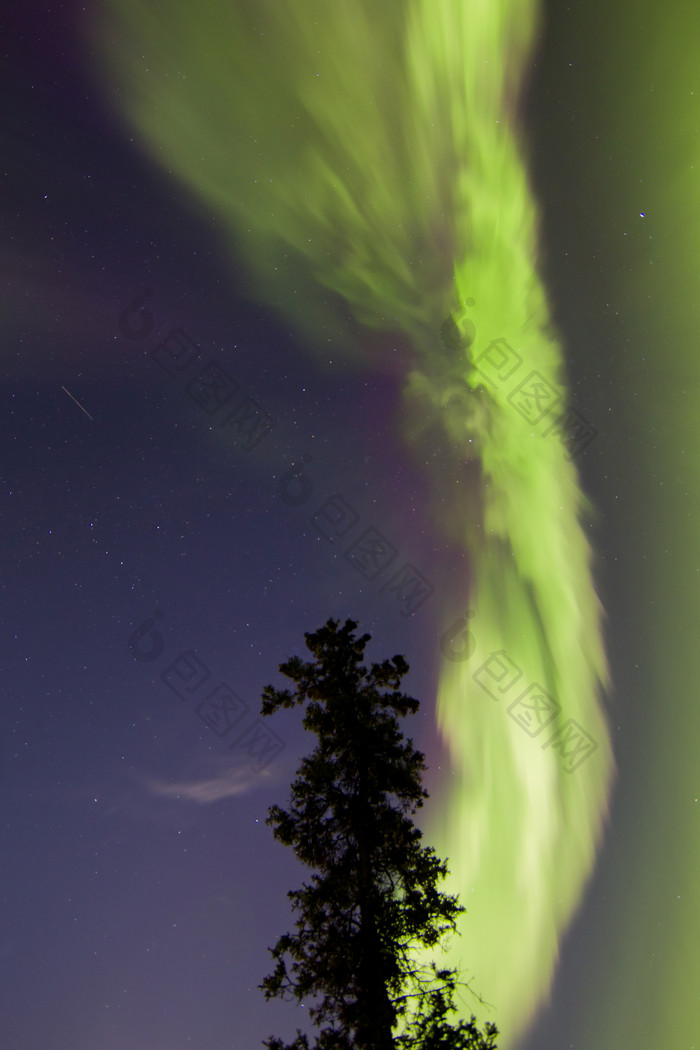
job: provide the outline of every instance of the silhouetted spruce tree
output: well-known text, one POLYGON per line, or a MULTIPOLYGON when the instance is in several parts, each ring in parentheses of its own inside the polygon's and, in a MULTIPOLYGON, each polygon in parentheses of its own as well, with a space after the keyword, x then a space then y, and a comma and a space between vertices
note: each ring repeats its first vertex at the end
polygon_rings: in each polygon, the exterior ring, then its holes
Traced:
MULTIPOLYGON (((292 847, 301 862, 315 871, 309 883, 288 894, 297 917, 296 934, 284 934, 271 951, 276 969, 261 985, 266 998, 283 997, 309 1002, 309 1017, 319 1030, 315 1050, 495 1050, 496 1027, 487 1024, 483 1034, 473 1022, 450 1023, 457 980, 455 971, 418 965, 411 950, 416 944, 438 949, 462 910, 456 898, 440 893, 437 883, 448 871, 432 849, 421 845, 421 833, 411 819, 428 794, 423 788, 424 757, 403 735, 397 719, 416 712, 420 704, 398 688, 409 667, 401 655, 367 668, 360 663, 369 635, 355 638, 356 622, 329 620, 321 630, 304 634, 313 663, 295 656, 280 665, 280 671, 297 685, 293 691, 264 688, 262 714, 306 703, 303 726, 318 736, 318 747, 302 762, 291 788, 290 809, 271 806, 267 820, 279 842, 292 847)), ((276 1037, 264 1042, 270 1050, 309 1050, 308 1037, 298 1029, 295 1041, 286 1044, 276 1037)))

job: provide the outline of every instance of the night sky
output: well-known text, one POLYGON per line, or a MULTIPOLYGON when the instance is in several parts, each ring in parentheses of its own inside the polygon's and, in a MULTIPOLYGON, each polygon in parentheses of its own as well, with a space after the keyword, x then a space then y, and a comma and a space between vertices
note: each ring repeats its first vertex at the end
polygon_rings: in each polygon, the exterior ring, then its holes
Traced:
MULTIPOLYGON (((2 308, 3 703, 0 712, 0 1045, 11 1050, 247 1050, 305 1023, 304 1008, 265 1001, 257 986, 271 969, 267 948, 292 925, 286 893, 300 884, 304 872, 263 822, 270 804, 283 801, 300 759, 314 744, 301 730, 299 710, 259 720, 260 693, 267 683, 283 684, 276 670, 330 616, 355 619, 371 636, 369 660, 403 653, 412 667, 404 688, 421 701, 421 711, 406 727, 428 759, 432 810, 452 773, 434 721, 444 596, 459 600, 470 574, 465 554, 434 529, 429 481, 395 425, 408 350, 397 339, 347 330, 362 345, 351 361, 331 345, 316 353, 285 318, 255 301, 244 259, 224 251, 218 216, 154 163, 118 120, 86 57, 84 7, 35 3, 16 9, 3 33, 2 308), (357 553, 368 536, 382 538, 387 563, 370 572, 357 553), (395 581, 408 564, 423 583, 407 606, 395 581)), ((700 81, 694 55, 700 20, 689 2, 663 18, 651 4, 583 4, 546 4, 522 112, 532 184, 540 210, 541 269, 564 346, 573 401, 598 433, 575 461, 596 515, 589 529, 613 683, 607 706, 617 773, 607 833, 580 910, 563 941, 550 1004, 543 1007, 520 1050, 647 1048, 700 1046, 700 968, 697 949, 700 840, 696 631, 698 617, 698 278, 700 81)))

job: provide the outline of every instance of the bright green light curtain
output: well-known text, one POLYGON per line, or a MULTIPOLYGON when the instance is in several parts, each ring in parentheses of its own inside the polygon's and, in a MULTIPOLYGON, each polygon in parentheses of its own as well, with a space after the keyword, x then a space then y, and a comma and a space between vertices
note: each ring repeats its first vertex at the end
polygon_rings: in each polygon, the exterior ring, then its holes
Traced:
MULTIPOLYGON (((562 432, 546 433, 563 401, 561 350, 551 326, 545 291, 537 272, 537 214, 519 145, 516 125, 518 90, 538 21, 534 3, 499 0, 313 0, 186 3, 182 0, 108 0, 97 21, 94 34, 113 100, 152 158, 188 184, 205 214, 213 216, 252 275, 257 296, 284 313, 317 351, 356 352, 346 318, 373 329, 402 331, 415 351, 414 366, 406 376, 404 434, 432 471, 429 445, 438 433, 449 455, 441 457, 434 504, 435 526, 470 551, 473 653, 460 660, 464 639, 446 647, 436 712, 455 772, 444 788, 441 819, 427 837, 451 862, 451 885, 469 909, 449 958, 473 974, 472 985, 494 1008, 480 1013, 497 1021, 508 1043, 524 1028, 549 989, 560 937, 581 898, 605 820, 613 763, 599 697, 607 675, 588 543, 580 524, 585 505, 562 432), (479 469, 478 500, 463 482, 466 461, 479 469), (459 327, 445 337, 444 321, 451 316, 459 327)), ((456 621, 460 606, 443 594, 443 631, 456 621)))

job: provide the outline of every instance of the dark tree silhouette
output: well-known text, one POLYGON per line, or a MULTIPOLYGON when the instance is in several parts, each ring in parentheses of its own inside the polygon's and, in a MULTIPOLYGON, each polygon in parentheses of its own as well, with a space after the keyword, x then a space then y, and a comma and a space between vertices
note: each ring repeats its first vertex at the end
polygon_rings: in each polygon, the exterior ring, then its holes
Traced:
MULTIPOLYGON (((440 893, 437 883, 448 870, 432 849, 421 845, 421 833, 411 819, 428 795, 422 786, 425 758, 402 733, 398 719, 418 711, 418 701, 400 692, 400 681, 409 669, 402 655, 367 668, 360 663, 369 635, 355 638, 356 622, 329 620, 323 628, 304 637, 314 662, 292 657, 279 670, 296 684, 294 691, 264 688, 262 714, 306 703, 303 726, 318 737, 318 747, 302 762, 291 788, 290 809, 271 806, 267 820, 279 841, 293 848, 300 861, 314 871, 309 883, 288 894, 297 917, 296 934, 284 934, 271 951, 276 967, 261 985, 266 998, 283 997, 310 1002, 309 1017, 319 1030, 315 1050, 495 1050, 496 1027, 487 1024, 483 1035, 474 1022, 450 1023, 457 980, 455 972, 416 962, 415 947, 439 948, 462 910, 456 898, 440 893)), ((309 1050, 308 1037, 299 1030, 292 1044, 273 1037, 263 1044, 271 1050, 309 1050)))

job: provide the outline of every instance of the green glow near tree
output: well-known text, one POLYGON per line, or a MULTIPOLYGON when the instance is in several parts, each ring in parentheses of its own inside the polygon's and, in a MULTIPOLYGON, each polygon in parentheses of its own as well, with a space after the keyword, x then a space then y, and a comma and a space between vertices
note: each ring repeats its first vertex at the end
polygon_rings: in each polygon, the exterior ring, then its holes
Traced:
MULTIPOLYGON (((423 454, 438 434, 447 452, 435 479, 434 524, 469 550, 475 651, 469 660, 443 659, 436 714, 456 771, 444 788, 441 819, 425 832, 439 854, 448 857, 452 876, 445 890, 458 892, 467 909, 448 962, 474 974, 472 985, 495 1009, 480 1016, 497 1022, 506 1044, 522 1031, 548 992, 561 938, 590 874, 606 813, 614 763, 599 695, 608 680, 600 628, 601 612, 591 579, 591 552, 581 524, 586 505, 562 440, 544 434, 532 400, 513 405, 514 388, 535 370, 563 398, 562 356, 537 268, 537 210, 528 182, 516 123, 519 85, 537 26, 537 7, 529 0, 389 0, 385 3, 255 0, 245 3, 109 0, 94 27, 115 101, 153 159, 184 181, 251 271, 256 295, 283 313, 320 352, 331 342, 351 359, 359 340, 345 325, 348 313, 368 329, 404 332, 416 355, 406 379, 403 428, 408 444, 423 454), (533 682, 555 698, 560 712, 543 733, 533 737, 507 708, 533 682), (472 677, 493 651, 501 651, 523 672, 518 686, 502 700, 492 700, 472 677), (541 744, 572 718, 595 740, 598 749, 572 772, 558 749, 541 744), (444 320, 452 315, 462 336, 453 349, 439 337, 444 320), (463 483, 465 461, 479 465, 478 489, 463 483)), ((454 621, 462 606, 443 595, 443 630, 454 621)))

